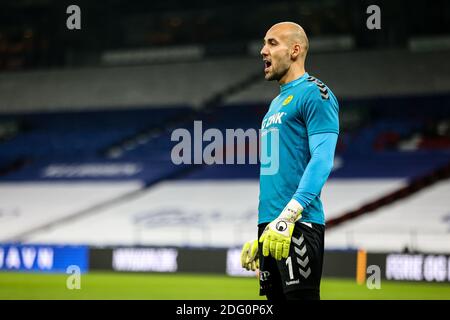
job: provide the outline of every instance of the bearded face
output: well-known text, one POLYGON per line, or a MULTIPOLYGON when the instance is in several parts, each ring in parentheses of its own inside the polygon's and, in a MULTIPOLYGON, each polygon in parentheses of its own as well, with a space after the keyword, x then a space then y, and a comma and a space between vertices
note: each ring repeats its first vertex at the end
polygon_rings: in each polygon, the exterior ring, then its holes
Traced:
POLYGON ((265 80, 276 80, 281 83, 288 79, 293 65, 295 64, 295 70, 304 70, 304 61, 308 47, 308 41, 303 29, 299 25, 292 23, 287 22, 274 25, 268 30, 264 38, 263 46, 260 52, 264 63, 265 80))
POLYGON ((267 54, 263 56, 264 67, 265 79, 269 81, 274 80, 279 81, 288 71, 291 64, 291 61, 288 49, 278 48, 271 50, 269 49, 267 54))

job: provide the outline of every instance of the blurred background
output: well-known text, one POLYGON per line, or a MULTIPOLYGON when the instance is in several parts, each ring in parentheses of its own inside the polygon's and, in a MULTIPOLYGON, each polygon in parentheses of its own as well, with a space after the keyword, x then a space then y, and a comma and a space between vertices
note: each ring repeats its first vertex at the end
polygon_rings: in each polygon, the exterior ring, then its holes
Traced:
POLYGON ((160 299, 182 298, 258 299, 258 285, 253 273, 241 271, 239 257, 241 244, 256 237, 259 166, 255 164, 218 165, 192 164, 175 165, 171 159, 173 129, 184 128, 193 133, 194 120, 202 121, 203 129, 258 129, 271 100, 279 93, 278 83, 264 81, 262 60, 259 53, 266 30, 275 23, 288 20, 301 24, 311 40, 306 71, 328 84, 340 101, 340 134, 333 171, 322 193, 327 222, 323 297, 333 299, 385 298, 450 299, 450 15, 450 2, 327 0, 283 1, 270 0, 248 1, 227 0, 105 1, 7 0, 0 2, 0 271, 0 298, 127 298, 160 299), (378 265, 385 285, 379 290, 368 290, 365 285, 370 265, 378 265), (66 289, 67 269, 71 265, 78 266, 82 275, 81 290, 66 289), (369 29, 367 7, 376 4, 381 10, 381 29, 369 29), (79 12, 79 28, 69 29, 74 17, 79 12), (152 281, 162 276, 164 285, 152 281), (79 11, 68 10, 69 5, 76 5, 79 11))

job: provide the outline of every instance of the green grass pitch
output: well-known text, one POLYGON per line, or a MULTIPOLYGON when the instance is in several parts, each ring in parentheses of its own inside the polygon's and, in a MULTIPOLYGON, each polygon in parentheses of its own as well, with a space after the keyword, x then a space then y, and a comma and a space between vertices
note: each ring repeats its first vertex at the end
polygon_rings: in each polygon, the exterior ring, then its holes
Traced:
MULTIPOLYGON (((66 282, 69 275, 63 274, 41 274, 1 272, 0 277, 0 299, 148 299, 169 300, 173 299, 182 300, 227 300, 232 299, 239 300, 243 299, 247 300, 264 299, 258 296, 258 283, 256 278, 241 278, 213 275, 173 274, 142 274, 120 273, 90 273, 81 275, 81 289, 69 290, 66 286, 66 282)), ((351 299, 355 300, 364 299, 441 299, 450 300, 450 283, 421 283, 382 281, 380 289, 369 290, 365 285, 357 285, 353 279, 338 279, 326 278, 322 280, 321 293, 322 299, 351 299)))

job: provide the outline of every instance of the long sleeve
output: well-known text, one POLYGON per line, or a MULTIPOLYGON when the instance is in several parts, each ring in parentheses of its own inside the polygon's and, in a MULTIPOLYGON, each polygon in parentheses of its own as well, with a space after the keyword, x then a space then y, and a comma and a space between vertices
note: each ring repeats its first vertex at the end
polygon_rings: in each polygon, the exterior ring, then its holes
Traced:
POLYGON ((334 133, 322 133, 309 136, 309 146, 311 158, 307 166, 296 191, 293 197, 296 200, 305 208, 309 205, 312 200, 319 195, 332 169, 336 144, 337 144, 338 134, 334 133))

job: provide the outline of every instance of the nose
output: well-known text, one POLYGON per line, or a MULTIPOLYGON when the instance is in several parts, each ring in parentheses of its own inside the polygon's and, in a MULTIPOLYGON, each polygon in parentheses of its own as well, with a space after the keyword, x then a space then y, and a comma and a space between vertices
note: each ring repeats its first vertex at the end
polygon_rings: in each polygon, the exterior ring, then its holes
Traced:
POLYGON ((268 50, 266 45, 264 45, 261 50, 260 53, 263 58, 267 56, 268 54, 268 50))

